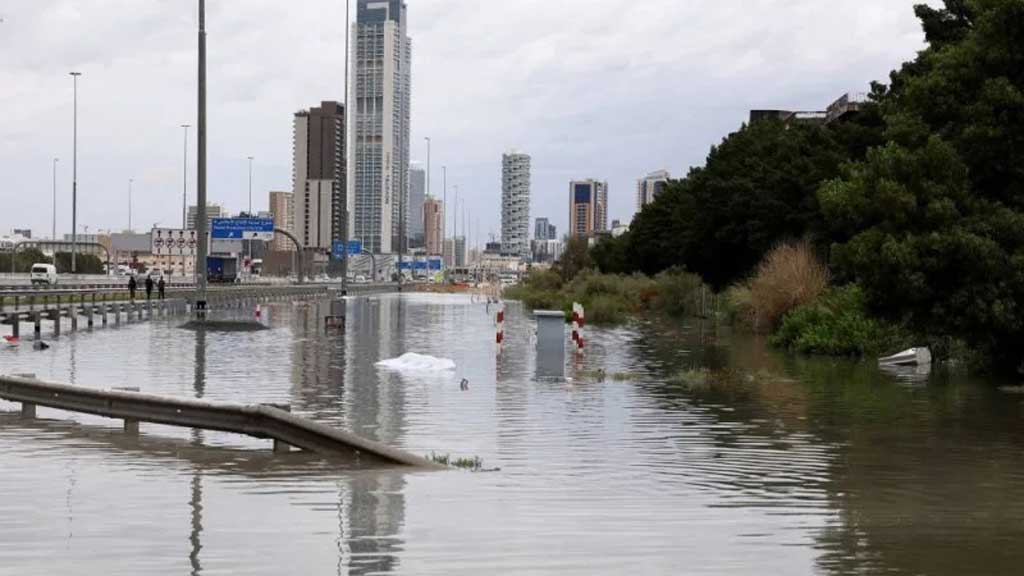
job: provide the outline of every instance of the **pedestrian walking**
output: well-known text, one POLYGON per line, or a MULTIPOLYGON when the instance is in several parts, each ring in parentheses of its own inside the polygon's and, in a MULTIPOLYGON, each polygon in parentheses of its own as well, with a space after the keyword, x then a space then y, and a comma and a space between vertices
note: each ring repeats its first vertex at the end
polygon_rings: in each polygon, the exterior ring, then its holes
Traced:
POLYGON ((165 300, 165 294, 166 284, 162 275, 159 280, 157 285, 159 298, 161 300, 165 300))
POLYGON ((130 300, 134 302, 137 288, 137 283, 135 275, 129 276, 128 287, 130 294, 130 300))
POLYGON ((147 276, 145 283, 145 287, 147 300, 151 300, 152 292, 153 292, 154 284, 153 280, 151 276, 147 276))

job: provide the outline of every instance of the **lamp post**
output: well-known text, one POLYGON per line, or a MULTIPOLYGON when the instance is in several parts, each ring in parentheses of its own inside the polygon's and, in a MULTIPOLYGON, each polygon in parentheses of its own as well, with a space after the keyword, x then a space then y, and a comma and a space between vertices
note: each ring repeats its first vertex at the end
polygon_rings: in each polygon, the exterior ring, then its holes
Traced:
POLYGON ((344 88, 345 98, 344 111, 345 117, 344 126, 343 145, 345 154, 346 170, 345 195, 342 209, 341 238, 343 243, 342 266, 341 297, 347 296, 347 284, 349 257, 349 230, 348 226, 349 218, 348 209, 349 193, 349 180, 352 176, 348 169, 348 159, 350 152, 348 138, 350 127, 349 71, 350 49, 350 0, 345 0, 345 47, 344 88))
POLYGON ((128 233, 132 232, 132 197, 133 179, 129 179, 128 194, 128 233))
POLYGON ((81 73, 73 71, 69 73, 73 78, 74 89, 73 110, 74 108, 73 118, 73 177, 72 218, 72 240, 71 271, 74 275, 77 271, 76 259, 77 251, 77 81, 81 73))
POLYGON ((448 209, 446 197, 447 193, 447 167, 442 165, 443 187, 442 216, 442 225, 441 248, 442 262, 444 262, 444 253, 446 244, 447 226, 447 217, 448 209))
POLYGON ((199 0, 198 37, 197 144, 198 151, 197 172, 197 210, 196 233, 198 246, 196 263, 198 284, 198 295, 196 304, 200 316, 205 319, 207 288, 207 259, 209 247, 207 237, 208 226, 206 178, 207 129, 206 90, 206 51, 205 0, 199 0))
POLYGON ((53 166, 52 170, 53 174, 52 205, 52 224, 51 239, 55 241, 57 240, 56 235, 56 230, 57 196, 56 192, 57 186, 57 179, 56 175, 57 169, 57 163, 59 162, 59 158, 53 158, 53 166))
MULTIPOLYGON (((248 156, 248 213, 250 218, 254 217, 252 206, 252 186, 253 164, 254 156, 248 156)), ((247 241, 249 266, 251 271, 252 263, 252 239, 247 241)))
MULTIPOLYGON (((427 179, 426 183, 427 191, 427 196, 430 197, 431 195, 431 146, 432 142, 430 137, 424 137, 427 144, 427 179)), ((440 231, 435 229, 435 237, 440 231)))
POLYGON ((188 164, 187 160, 188 154, 188 129, 192 126, 189 124, 182 124, 181 126, 184 132, 184 144, 183 167, 183 195, 182 218, 182 230, 187 230, 187 176, 188 164))

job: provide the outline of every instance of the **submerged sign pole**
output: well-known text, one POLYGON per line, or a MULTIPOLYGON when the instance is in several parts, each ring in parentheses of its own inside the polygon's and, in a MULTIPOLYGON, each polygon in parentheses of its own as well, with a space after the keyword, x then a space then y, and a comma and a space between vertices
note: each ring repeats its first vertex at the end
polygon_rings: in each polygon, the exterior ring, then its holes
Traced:
POLYGON ((196 229, 198 244, 198 249, 196 265, 198 282, 196 304, 198 315, 205 317, 207 289, 208 224, 206 178, 207 128, 206 105, 206 42, 205 19, 205 0, 199 0, 198 63, 198 78, 197 159, 197 214, 196 229))

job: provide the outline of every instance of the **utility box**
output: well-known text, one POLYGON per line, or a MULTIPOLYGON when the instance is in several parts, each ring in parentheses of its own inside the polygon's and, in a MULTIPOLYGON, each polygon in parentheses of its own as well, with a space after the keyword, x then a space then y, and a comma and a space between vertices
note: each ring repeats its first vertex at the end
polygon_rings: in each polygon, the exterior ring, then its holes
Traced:
POLYGON ((566 330, 565 315, 563 311, 534 311, 537 327, 536 369, 538 379, 559 379, 564 378, 566 330))

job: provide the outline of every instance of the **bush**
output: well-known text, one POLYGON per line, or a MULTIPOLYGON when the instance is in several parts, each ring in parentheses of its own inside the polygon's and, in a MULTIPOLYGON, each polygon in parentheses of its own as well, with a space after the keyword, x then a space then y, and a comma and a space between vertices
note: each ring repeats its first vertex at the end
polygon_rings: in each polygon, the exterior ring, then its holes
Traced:
POLYGON ((907 333, 896 326, 885 323, 869 316, 865 296, 861 288, 855 285, 829 290, 817 302, 800 306, 788 314, 771 340, 772 344, 802 353, 842 356, 882 355, 912 346, 912 340, 907 333))
POLYGON ((732 286, 722 295, 723 309, 722 313, 725 321, 737 327, 754 330, 756 321, 756 315, 753 306, 750 286, 743 284, 737 284, 732 286))
POLYGON ((809 242, 802 241, 795 243, 782 244, 773 249, 760 264, 756 275, 750 284, 751 300, 754 313, 755 329, 771 331, 777 327, 787 313, 801 306, 814 303, 829 286, 829 273, 827 268, 818 258, 809 242))
POLYGON ((702 314, 701 305, 701 295, 705 283, 697 276, 679 269, 672 269, 658 275, 655 279, 655 287, 652 300, 649 305, 653 309, 677 318, 698 316, 702 314))
POLYGON ((570 316, 572 303, 578 302, 584 305, 588 321, 599 324, 620 323, 630 315, 653 311, 676 317, 694 316, 700 312, 701 291, 704 286, 699 277, 679 270, 673 270, 660 274, 655 280, 640 274, 630 276, 602 274, 589 270, 582 271, 571 282, 563 283, 559 272, 533 270, 520 285, 506 289, 504 293, 507 298, 521 301, 529 307, 536 309, 564 310, 570 316))
POLYGON ((590 299, 585 305, 586 319, 588 323, 599 324, 614 324, 621 323, 626 320, 628 312, 628 302, 620 296, 608 294, 600 294, 590 299))

